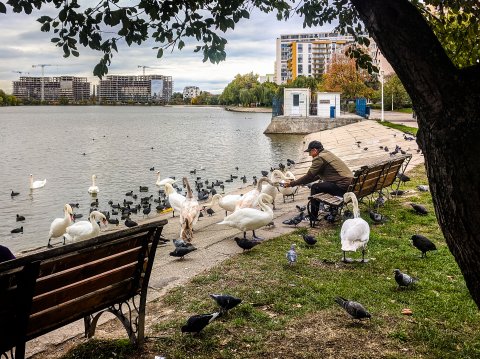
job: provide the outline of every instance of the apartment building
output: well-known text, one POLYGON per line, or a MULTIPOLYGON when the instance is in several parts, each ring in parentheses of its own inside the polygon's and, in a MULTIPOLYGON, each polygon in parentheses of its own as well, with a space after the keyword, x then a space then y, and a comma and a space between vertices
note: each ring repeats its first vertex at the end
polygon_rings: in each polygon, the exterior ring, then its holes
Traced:
POLYGON ((22 100, 42 100, 42 91, 43 93, 43 101, 58 101, 63 98, 67 99, 70 101, 79 101, 88 100, 90 97, 90 91, 91 83, 87 81, 86 77, 65 76, 53 77, 39 77, 23 76, 17 81, 13 81, 13 95, 22 100))
POLYGON ((100 81, 97 94, 100 101, 105 102, 125 102, 130 101, 143 103, 146 102, 167 102, 171 99, 173 91, 173 81, 171 76, 155 75, 132 76, 114 75, 108 75, 106 79, 100 81))
POLYGON ((183 91, 183 99, 192 99, 198 96, 201 92, 198 86, 186 86, 183 91))

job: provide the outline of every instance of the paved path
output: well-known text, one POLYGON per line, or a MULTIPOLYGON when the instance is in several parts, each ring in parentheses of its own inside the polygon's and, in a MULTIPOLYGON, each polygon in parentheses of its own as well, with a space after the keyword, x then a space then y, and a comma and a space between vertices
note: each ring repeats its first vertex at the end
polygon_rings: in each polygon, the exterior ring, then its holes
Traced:
MULTIPOLYGON (((195 229, 193 244, 199 249, 190 254, 181 261, 168 255, 174 246, 170 243, 158 249, 150 281, 149 302, 161 296, 173 287, 180 286, 197 274, 207 270, 228 258, 242 252, 233 240, 234 236, 241 236, 241 232, 226 226, 216 224, 224 218, 224 212, 218 207, 213 207, 215 213, 212 217, 207 216, 200 219, 195 229)), ((415 141, 405 141, 401 132, 380 125, 375 121, 367 120, 331 130, 311 134, 305 137, 303 147, 311 140, 316 139, 322 141, 325 147, 340 156, 353 169, 365 164, 374 162, 382 158, 389 157, 389 154, 379 148, 380 145, 387 146, 393 150, 396 144, 414 155, 409 167, 410 170, 416 164, 423 162, 423 157, 416 152, 417 146, 415 141), (357 141, 361 141, 359 148, 357 141)), ((284 204, 280 193, 277 197, 274 215, 274 227, 258 230, 257 235, 270 239, 286 233, 292 232, 295 228, 281 224, 283 220, 291 217, 298 213, 295 205, 306 205, 309 192, 308 188, 300 188, 294 202, 289 199, 284 204)), ((55 345, 80 336, 83 332, 83 320, 70 325, 31 341, 27 343, 27 355, 42 352, 34 358, 51 358, 56 349, 55 345)), ((172 214, 165 214, 151 219, 166 218, 170 221, 164 229, 163 235, 167 238, 177 238, 179 233, 178 217, 172 219, 172 214)), ((297 174, 305 173, 309 166, 310 158, 304 153, 304 157, 299 160, 294 171, 297 174)), ((158 321, 158 313, 149 313, 147 306, 147 326, 158 321)), ((248 186, 235 191, 243 193, 253 188, 248 186)), ((301 226, 307 226, 306 222, 301 226)), ((126 333, 120 332, 120 336, 126 333)))
MULTIPOLYGON (((418 125, 416 119, 414 119, 412 114, 405 113, 392 111, 384 111, 384 119, 390 122, 400 124, 411 127, 415 127, 418 128, 418 125)), ((381 110, 371 110, 370 119, 375 120, 381 120, 381 110)))

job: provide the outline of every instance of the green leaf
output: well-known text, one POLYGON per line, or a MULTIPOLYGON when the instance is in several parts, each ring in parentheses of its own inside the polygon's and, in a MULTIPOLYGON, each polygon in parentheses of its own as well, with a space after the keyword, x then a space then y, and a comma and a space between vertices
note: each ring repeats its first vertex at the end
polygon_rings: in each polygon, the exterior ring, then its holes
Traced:
POLYGON ((163 55, 163 48, 159 48, 157 52, 157 58, 161 58, 163 55))
POLYGON ((60 41, 62 39, 58 38, 52 38, 51 41, 52 43, 56 43, 60 41))
POLYGON ((5 15, 6 11, 6 6, 2 3, 4 2, 0 2, 0 13, 4 13, 5 15))
POLYGON ((71 53, 73 56, 78 57, 79 57, 79 52, 74 50, 72 50, 71 53))
POLYGON ((178 49, 181 50, 185 45, 184 41, 180 40, 178 44, 178 49))

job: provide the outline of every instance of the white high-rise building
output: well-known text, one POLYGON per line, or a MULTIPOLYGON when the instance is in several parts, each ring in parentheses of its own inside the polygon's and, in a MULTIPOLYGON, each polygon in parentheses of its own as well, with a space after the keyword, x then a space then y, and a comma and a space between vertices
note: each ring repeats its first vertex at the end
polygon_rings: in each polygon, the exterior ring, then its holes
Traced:
POLYGON ((200 91, 199 87, 195 86, 185 86, 183 92, 183 99, 192 99, 200 95, 200 91))

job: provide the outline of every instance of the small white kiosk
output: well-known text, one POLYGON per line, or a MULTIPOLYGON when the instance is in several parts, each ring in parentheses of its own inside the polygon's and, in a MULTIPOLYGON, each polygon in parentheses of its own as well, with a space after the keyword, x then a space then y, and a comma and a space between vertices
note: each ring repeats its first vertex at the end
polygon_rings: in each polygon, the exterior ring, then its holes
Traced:
POLYGON ((284 91, 284 112, 283 110, 285 116, 305 116, 305 117, 309 115, 310 101, 310 88, 285 88, 284 91))
POLYGON ((317 92, 317 116, 327 118, 334 118, 340 116, 340 94, 342 93, 336 92, 317 92))

